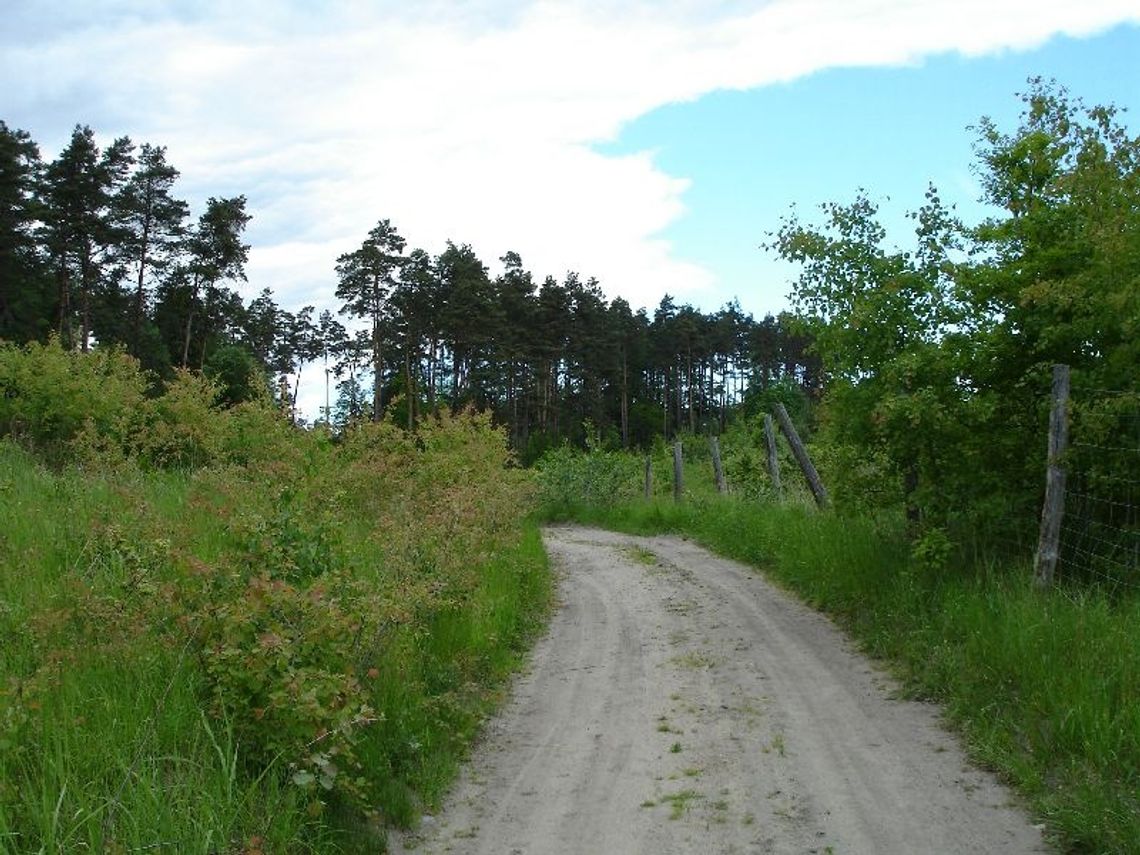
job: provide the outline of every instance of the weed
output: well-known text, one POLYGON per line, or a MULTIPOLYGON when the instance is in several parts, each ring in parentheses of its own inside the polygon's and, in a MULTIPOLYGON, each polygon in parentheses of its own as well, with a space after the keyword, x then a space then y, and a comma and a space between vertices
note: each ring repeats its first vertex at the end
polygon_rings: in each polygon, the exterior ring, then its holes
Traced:
POLYGON ((685 669, 702 670, 713 668, 718 662, 710 657, 698 652, 688 652, 671 658, 669 661, 677 667, 685 669))
POLYGON ((784 757, 786 753, 784 737, 782 733, 777 733, 773 735, 770 744, 770 748, 776 752, 780 757, 784 757))
POLYGON ((698 792, 691 789, 687 789, 677 793, 666 795, 661 798, 661 803, 668 803, 670 806, 669 820, 679 820, 689 809, 692 802, 704 797, 698 792))
POLYGON ((642 547, 634 545, 624 549, 624 553, 633 561, 640 564, 650 566, 655 566, 659 563, 656 555, 651 551, 642 547))

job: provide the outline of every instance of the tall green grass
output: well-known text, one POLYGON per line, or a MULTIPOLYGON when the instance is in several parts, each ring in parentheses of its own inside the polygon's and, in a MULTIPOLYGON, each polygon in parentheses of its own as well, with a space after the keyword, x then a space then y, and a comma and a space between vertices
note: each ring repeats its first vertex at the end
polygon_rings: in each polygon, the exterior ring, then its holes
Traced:
POLYGON ((549 573, 536 523, 522 520, 528 493, 525 477, 503 474, 504 442, 485 423, 460 419, 425 429, 419 445, 390 430, 337 447, 298 435, 288 464, 223 465, 194 472, 48 465, 9 442, 0 440, 0 760, 0 852, 163 851, 183 853, 346 852, 383 850, 385 824, 409 822, 421 807, 437 804, 472 736, 550 605, 549 573), (302 730, 308 720, 290 712, 320 702, 314 722, 345 720, 351 730, 335 763, 336 789, 326 790, 301 775, 339 734, 302 730), (261 726, 250 699, 261 693, 298 729, 296 741, 261 726), (368 710, 347 720, 340 711, 330 685, 350 687, 368 710), (285 637, 281 663, 271 660, 273 636, 285 637), (365 778, 341 787, 349 768, 347 757, 365 778))
POLYGON ((606 507, 560 502, 549 515, 640 534, 671 532, 691 537, 720 553, 763 569, 767 575, 833 616, 859 640, 868 652, 889 662, 913 695, 941 702, 952 724, 961 731, 975 760, 994 770, 1023 793, 1063 850, 1074 852, 1139 852, 1140 840, 1140 598, 1113 599, 1099 590, 1058 590, 1044 595, 1031 590, 1028 566, 984 564, 967 566, 914 556, 897 520, 818 513, 811 508, 710 498, 682 502, 633 500, 606 507))

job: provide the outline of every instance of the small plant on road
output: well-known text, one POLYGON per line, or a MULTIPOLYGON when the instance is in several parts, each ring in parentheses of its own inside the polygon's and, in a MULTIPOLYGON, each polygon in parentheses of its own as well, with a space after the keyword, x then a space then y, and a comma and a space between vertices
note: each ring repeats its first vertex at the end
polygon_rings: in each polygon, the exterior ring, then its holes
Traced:
POLYGON ((687 789, 677 793, 663 796, 661 802, 670 804, 670 820, 678 820, 688 811, 691 803, 696 800, 703 798, 700 793, 692 789, 687 789))

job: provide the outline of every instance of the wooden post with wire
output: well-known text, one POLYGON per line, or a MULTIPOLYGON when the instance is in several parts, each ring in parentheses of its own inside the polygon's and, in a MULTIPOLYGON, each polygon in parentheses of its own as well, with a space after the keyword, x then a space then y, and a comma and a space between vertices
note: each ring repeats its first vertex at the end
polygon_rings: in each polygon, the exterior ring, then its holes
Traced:
POLYGON ((728 492, 727 484, 724 473, 720 452, 719 441, 716 436, 710 436, 709 441, 710 449, 715 480, 718 493, 723 494, 728 492))
POLYGON ((797 433, 783 404, 778 402, 775 406, 775 412, 781 428, 806 479, 817 504, 821 508, 827 508, 829 504, 828 494, 804 446, 797 433))
POLYGON ((1062 460, 1068 447, 1069 427, 1070 370, 1068 365, 1053 365, 1052 400, 1048 439, 1048 455, 1045 498, 1043 503, 1038 545, 1035 558, 1034 583, 1037 589, 1046 589, 1052 585, 1059 553, 1061 527, 1064 515, 1065 493, 1067 474, 1062 460))

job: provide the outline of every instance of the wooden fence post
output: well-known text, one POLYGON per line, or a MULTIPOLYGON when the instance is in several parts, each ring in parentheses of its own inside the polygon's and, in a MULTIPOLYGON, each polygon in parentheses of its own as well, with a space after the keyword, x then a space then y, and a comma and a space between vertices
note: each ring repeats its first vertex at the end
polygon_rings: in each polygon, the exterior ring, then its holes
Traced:
POLYGON ((1062 459, 1067 449, 1069 428, 1068 405, 1070 394, 1070 370, 1068 365, 1053 365, 1052 402, 1048 441, 1048 456, 1046 486, 1039 532, 1039 542, 1035 559, 1035 586, 1039 589, 1048 588, 1052 583, 1059 555, 1060 533, 1064 513, 1065 491, 1067 474, 1062 459))
POLYGON ((767 448, 767 468, 777 499, 782 498, 782 489, 780 479, 779 464, 776 441, 776 435, 771 416, 765 413, 763 421, 763 425, 767 448))
POLYGON ((653 485, 652 454, 647 454, 645 459, 644 482, 644 492, 646 500, 652 499, 653 485))
POLYGON ((714 475, 718 492, 724 494, 728 492, 727 484, 725 479, 720 452, 719 441, 716 436, 711 436, 709 439, 714 475))
POLYGON ((674 501, 681 502, 683 491, 683 460, 682 443, 679 441, 675 441, 673 449, 673 468, 674 472, 673 485, 674 501))
POLYGON ((826 508, 829 503, 828 495, 810 458, 791 421, 783 404, 777 403, 775 407, 775 413, 782 429, 792 449, 794 455, 808 483, 817 504, 821 508, 826 508))

